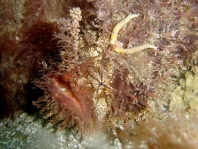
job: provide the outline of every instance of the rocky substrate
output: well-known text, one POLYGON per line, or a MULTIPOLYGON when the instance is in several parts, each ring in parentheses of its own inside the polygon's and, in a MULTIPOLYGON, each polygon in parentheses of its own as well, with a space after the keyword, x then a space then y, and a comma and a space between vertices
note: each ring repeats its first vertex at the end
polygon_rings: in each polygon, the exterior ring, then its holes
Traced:
POLYGON ((102 149, 117 149, 121 148, 121 144, 119 140, 117 138, 112 141, 105 141, 109 139, 107 139, 107 135, 102 133, 94 133, 90 136, 82 136, 76 133, 76 131, 70 130, 65 130, 61 131, 56 128, 42 119, 37 117, 38 116, 31 116, 26 113, 22 113, 13 121, 10 119, 6 119, 0 122, 0 148, 3 149, 58 149, 84 149, 82 148, 90 149, 94 148, 95 149, 99 148, 102 149))

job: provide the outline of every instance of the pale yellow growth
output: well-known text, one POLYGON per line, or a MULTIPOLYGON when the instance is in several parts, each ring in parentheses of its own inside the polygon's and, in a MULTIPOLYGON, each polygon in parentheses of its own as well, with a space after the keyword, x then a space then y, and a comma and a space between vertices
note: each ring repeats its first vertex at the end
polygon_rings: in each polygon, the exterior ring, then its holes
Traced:
POLYGON ((111 45, 114 45, 115 49, 116 52, 121 53, 127 54, 131 54, 142 51, 143 50, 148 48, 157 49, 157 47, 153 45, 143 45, 135 47, 128 49, 121 48, 123 47, 121 45, 123 44, 117 44, 121 42, 117 41, 117 37, 118 33, 122 27, 128 23, 132 18, 135 18, 139 16, 139 14, 132 14, 130 13, 126 18, 122 20, 115 26, 111 35, 110 41, 111 45))
POLYGON ((143 50, 149 48, 155 49, 158 47, 151 45, 143 45, 135 47, 129 49, 125 49, 120 47, 116 47, 115 50, 116 52, 121 53, 131 54, 142 51, 143 50))
POLYGON ((198 105, 198 73, 194 73, 191 71, 186 71, 184 77, 182 74, 181 77, 182 77, 179 81, 179 85, 175 88, 174 92, 171 93, 173 98, 171 99, 170 108, 174 110, 175 108, 178 109, 184 109, 188 108, 188 110, 190 113, 194 113, 192 112, 197 109, 198 105))
POLYGON ((121 28, 128 23, 131 19, 139 16, 139 14, 132 14, 130 13, 127 17, 122 20, 115 26, 111 35, 110 43, 112 44, 116 44, 115 43, 117 39, 117 35, 121 28))

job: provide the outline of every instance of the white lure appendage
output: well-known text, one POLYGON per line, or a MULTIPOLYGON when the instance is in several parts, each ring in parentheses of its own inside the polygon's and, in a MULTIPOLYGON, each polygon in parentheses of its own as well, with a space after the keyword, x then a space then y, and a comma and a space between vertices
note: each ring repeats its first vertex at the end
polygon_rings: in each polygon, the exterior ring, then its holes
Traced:
POLYGON ((156 51, 157 47, 156 46, 150 45, 142 45, 140 46, 134 47, 129 49, 125 49, 120 47, 116 47, 115 50, 116 52, 126 54, 133 54, 141 51, 148 48, 155 49, 156 51))
POLYGON ((115 44, 115 42, 117 39, 117 35, 121 28, 125 25, 133 18, 135 18, 139 16, 139 14, 134 14, 130 13, 127 17, 122 20, 117 24, 116 25, 113 30, 111 36, 110 42, 111 44, 115 44))
POLYGON ((132 14, 130 13, 127 17, 120 21, 114 28, 111 35, 110 42, 111 45, 114 45, 115 49, 116 52, 120 53, 131 54, 142 51, 143 50, 149 48, 155 49, 156 51, 157 47, 153 45, 143 45, 135 47, 129 49, 125 49, 121 47, 123 46, 119 46, 122 44, 116 44, 121 42, 117 41, 117 37, 119 32, 121 28, 125 25, 133 18, 135 18, 139 16, 139 14, 132 14))

